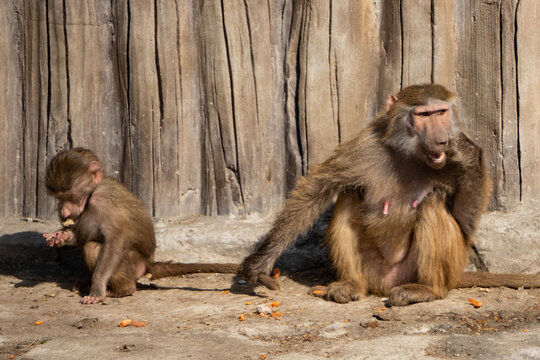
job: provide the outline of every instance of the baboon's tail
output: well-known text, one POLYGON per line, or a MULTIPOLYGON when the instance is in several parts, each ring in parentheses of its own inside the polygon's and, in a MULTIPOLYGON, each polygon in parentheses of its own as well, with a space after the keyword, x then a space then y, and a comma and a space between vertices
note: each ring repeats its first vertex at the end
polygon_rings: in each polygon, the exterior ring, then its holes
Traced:
POLYGON ((456 286, 456 288, 466 288, 475 286, 484 287, 504 287, 517 288, 521 287, 530 288, 535 288, 540 287, 540 275, 518 274, 500 274, 485 272, 464 272, 461 277, 456 286))
POLYGON ((209 263, 183 263, 161 262, 154 262, 147 265, 147 274, 150 274, 149 278, 155 279, 165 277, 196 273, 230 273, 237 274, 240 272, 241 268, 240 264, 231 264, 209 263))

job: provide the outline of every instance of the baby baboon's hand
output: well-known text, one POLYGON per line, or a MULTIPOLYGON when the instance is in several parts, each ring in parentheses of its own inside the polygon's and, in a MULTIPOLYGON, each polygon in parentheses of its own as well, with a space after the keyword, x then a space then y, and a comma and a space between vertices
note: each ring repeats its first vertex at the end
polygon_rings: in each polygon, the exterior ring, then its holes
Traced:
POLYGON ((65 245, 71 238, 72 234, 70 231, 62 230, 58 230, 58 231, 51 233, 47 233, 43 234, 43 236, 46 240, 46 242, 47 246, 54 247, 61 247, 65 245))

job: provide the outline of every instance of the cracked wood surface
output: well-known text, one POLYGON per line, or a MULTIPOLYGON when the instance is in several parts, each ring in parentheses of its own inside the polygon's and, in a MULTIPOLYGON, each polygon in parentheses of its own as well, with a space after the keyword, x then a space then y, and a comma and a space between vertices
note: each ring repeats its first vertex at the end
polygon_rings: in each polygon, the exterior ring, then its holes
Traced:
POLYGON ((540 51, 535 24, 540 6, 535 0, 459 1, 378 0, 373 2, 314 0, 239 1, 127 0, 100 1, 34 0, 8 0, 0 2, 0 55, 6 62, 0 69, 1 140, 0 145, 0 216, 11 215, 54 217, 54 204, 41 185, 47 161, 59 150, 73 146, 89 146, 103 159, 108 174, 120 179, 142 199, 156 218, 164 216, 271 213, 279 209, 298 178, 327 157, 337 144, 352 137, 375 114, 388 95, 416 82, 441 82, 460 95, 463 108, 461 118, 467 130, 484 148, 494 183, 493 208, 510 209, 519 203, 534 204, 540 202, 540 147, 538 127, 540 70, 536 64, 540 51))

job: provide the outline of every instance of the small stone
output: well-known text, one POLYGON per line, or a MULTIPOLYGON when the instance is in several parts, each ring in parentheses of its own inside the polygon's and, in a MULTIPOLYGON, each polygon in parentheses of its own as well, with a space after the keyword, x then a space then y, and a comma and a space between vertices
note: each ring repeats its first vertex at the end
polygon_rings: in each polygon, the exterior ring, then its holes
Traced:
POLYGON ((272 312, 271 307, 266 304, 258 304, 256 307, 256 309, 257 313, 262 314, 268 315, 269 314, 272 312))
POLYGON ((336 338, 347 335, 348 331, 347 329, 347 325, 348 324, 337 321, 330 324, 323 329, 320 334, 323 338, 331 339, 336 338))

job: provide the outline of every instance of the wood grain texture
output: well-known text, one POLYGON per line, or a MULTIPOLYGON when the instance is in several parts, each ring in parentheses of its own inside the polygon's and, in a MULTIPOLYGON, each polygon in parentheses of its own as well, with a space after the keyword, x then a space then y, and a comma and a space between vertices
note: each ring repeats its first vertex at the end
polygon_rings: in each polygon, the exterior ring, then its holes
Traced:
POLYGON ((401 3, 393 0, 385 0, 381 2, 380 17, 380 39, 382 47, 378 73, 379 73, 377 88, 377 97, 370 100, 379 106, 386 103, 388 96, 396 93, 401 89, 403 56, 402 51, 403 38, 402 34, 401 3))
POLYGON ((453 3, 446 0, 433 0, 431 17, 433 61, 432 68, 433 68, 432 77, 433 82, 443 84, 452 91, 456 91, 455 78, 456 80, 456 64, 458 53, 455 42, 455 38, 454 21, 455 17, 453 3))
POLYGON ((347 141, 356 135, 376 113, 381 108, 381 103, 377 102, 373 95, 377 93, 377 86, 379 82, 379 67, 382 57, 382 47, 379 15, 381 10, 379 3, 360 1, 351 3, 341 2, 332 2, 331 24, 330 65, 332 70, 330 80, 332 90, 332 103, 333 115, 337 120, 339 127, 339 142, 347 141))
POLYGON ((24 106, 22 122, 24 125, 20 140, 23 145, 23 154, 24 158, 22 163, 23 175, 23 214, 30 216, 36 216, 38 212, 38 205, 43 215, 52 213, 53 202, 44 195, 42 179, 48 156, 46 151, 48 115, 50 102, 49 93, 49 66, 48 27, 46 2, 33 0, 22 2, 21 13, 21 36, 22 44, 20 57, 23 71, 21 80, 23 84, 24 93, 22 99, 24 106))
POLYGON ((519 131, 518 96, 517 81, 516 33, 516 13, 518 0, 504 0, 501 4, 501 68, 502 90, 502 104, 501 113, 502 123, 499 152, 497 160, 502 168, 501 176, 497 176, 497 181, 494 185, 498 188, 496 200, 501 207, 506 208, 519 204, 521 200, 521 181, 519 131))
POLYGON ((298 109, 299 133, 303 155, 303 173, 305 174, 310 166, 318 164, 325 160, 339 143, 339 137, 338 110, 333 102, 333 97, 336 92, 335 69, 332 65, 332 57, 336 55, 331 50, 331 13, 333 2, 321 0, 317 1, 305 1, 301 12, 295 15, 302 15, 297 65, 299 69, 298 82, 297 105, 298 109))
POLYGON ((200 109, 202 101, 198 80, 199 68, 197 60, 198 48, 194 30, 196 2, 157 1, 156 6, 156 43, 158 74, 158 82, 162 113, 162 118, 156 145, 157 151, 154 170, 156 181, 155 203, 161 204, 155 207, 155 215, 160 216, 172 213, 181 215, 201 212, 201 203, 200 199, 202 176, 200 166, 202 154, 202 125, 200 109))
POLYGON ((433 56, 433 37, 431 1, 419 0, 403 0, 401 3, 401 9, 403 45, 403 52, 402 87, 422 83, 428 83, 432 82, 433 56))
POLYGON ((491 208, 509 209, 518 204, 536 204, 540 199, 537 179, 540 174, 538 132, 540 76, 536 60, 540 54, 535 23, 540 7, 534 0, 426 1, 411 0, 341 1, 319 0, 226 0, 131 0, 93 1, 73 0, 7 0, 0 3, 0 54, 7 65, 0 68, 1 143, 0 216, 14 215, 54 217, 54 203, 41 184, 47 162, 59 150, 75 146, 88 146, 104 160, 107 173, 120 179, 142 199, 154 216, 271 214, 280 208, 299 177, 326 158, 340 142, 347 140, 363 127, 391 94, 410 84, 435 81, 445 85, 461 96, 461 121, 483 148, 495 188, 491 208))
POLYGON ((123 138, 121 108, 118 104, 120 95, 117 69, 113 61, 112 53, 114 30, 112 23, 112 11, 111 4, 106 2, 68 1, 64 3, 66 21, 65 30, 67 47, 68 101, 70 132, 69 136, 72 145, 92 148, 103 161, 106 173, 119 178, 122 161, 123 138))
POLYGON ((22 183, 24 158, 24 149, 18 141, 21 137, 23 128, 23 108, 22 104, 23 94, 23 87, 20 80, 22 76, 22 67, 19 61, 19 53, 21 44, 18 43, 17 36, 21 30, 21 18, 12 16, 12 8, 21 4, 10 1, 0 3, 0 58, 4 59, 4 63, 0 68, 0 106, 0 125, 2 141, 0 143, 0 168, 2 172, 0 179, 0 214, 13 215, 21 211, 24 203, 22 183))
POLYGON ((518 2, 516 25, 517 31, 516 35, 518 68, 519 132, 519 148, 522 190, 521 201, 527 203, 532 203, 537 207, 540 203, 540 142, 538 138, 540 131, 540 103, 537 98, 540 93, 540 69, 538 65, 538 59, 540 55, 540 42, 535 34, 540 16, 540 3, 533 0, 523 0, 518 2))
MULTIPOLYGON (((474 2, 455 2, 456 11, 455 22, 458 51, 456 89, 461 98, 464 110, 462 119, 466 129, 472 138, 483 148, 485 157, 488 159, 489 169, 494 184, 497 184, 497 178, 503 177, 501 164, 498 160, 499 149, 501 144, 502 123, 501 110, 502 99, 501 66, 501 23, 499 2, 476 1, 474 2), (462 56, 463 52, 469 56, 462 56)), ((497 207, 496 200, 500 195, 501 188, 495 185, 491 207, 497 207)))

